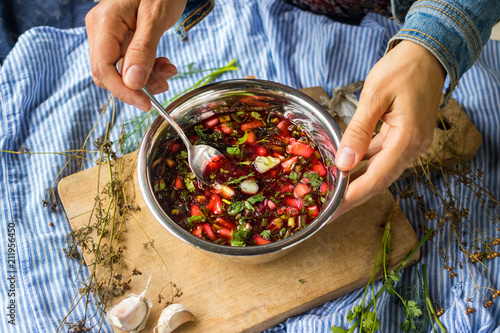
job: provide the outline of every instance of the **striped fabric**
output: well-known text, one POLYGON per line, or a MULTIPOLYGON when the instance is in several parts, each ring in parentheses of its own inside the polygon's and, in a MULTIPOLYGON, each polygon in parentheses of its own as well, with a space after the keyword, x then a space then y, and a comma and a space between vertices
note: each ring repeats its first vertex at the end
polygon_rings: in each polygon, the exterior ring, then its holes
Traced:
MULTIPOLYGON (((194 61, 199 68, 220 67, 236 57, 242 69, 225 75, 222 79, 237 78, 249 75, 286 84, 296 88, 322 86, 327 92, 338 86, 364 79, 373 65, 383 54, 388 40, 398 29, 393 22, 381 16, 368 15, 359 27, 338 24, 324 17, 301 11, 282 2, 268 1, 236 1, 220 0, 211 15, 190 31, 189 42, 180 42, 172 31, 166 33, 160 44, 159 55, 168 56, 181 70, 194 61)), ((41 204, 46 191, 67 159, 59 155, 17 155, 0 153, 0 219, 0 332, 55 332, 87 272, 79 273, 79 265, 65 257, 62 251, 70 226, 60 207, 54 214, 41 204), (8 323, 11 300, 15 303, 15 326, 8 323), (8 250, 15 238, 15 261, 8 261, 8 250)), ((100 114, 99 109, 109 97, 108 92, 95 86, 91 78, 88 54, 88 43, 84 29, 64 30, 41 27, 29 31, 22 36, 0 69, 0 149, 17 151, 23 146, 38 152, 51 152, 78 149, 100 114)), ((484 142, 477 157, 472 161, 473 166, 484 171, 483 180, 498 199, 500 192, 498 169, 500 142, 500 43, 490 41, 474 66, 464 77, 454 95, 483 135, 484 142)), ((428 264, 431 296, 436 297, 440 286, 441 300, 445 312, 441 319, 450 332, 500 332, 500 304, 484 309, 476 296, 474 303, 477 313, 465 316, 465 302, 475 285, 487 286, 487 277, 473 266, 474 281, 465 270, 458 270, 458 278, 439 280, 442 269, 440 253, 428 242, 422 249, 422 260, 416 266, 405 270, 400 284, 409 285, 414 282, 415 269, 428 264)), ((362 290, 358 290, 306 313, 289 319, 267 332, 328 332, 331 325, 347 326, 345 314, 361 301, 362 290)), ((378 304, 382 332, 399 332, 404 313, 393 297, 384 296, 378 304)), ((475 200, 465 202, 474 223, 482 230, 490 229, 475 200)), ((170 82, 171 91, 159 97, 163 100, 194 84, 201 75, 170 82)), ((500 290, 498 259, 488 262, 492 286, 500 290)), ((141 113, 133 107, 119 103, 117 119, 125 119, 141 113)), ((84 317, 84 307, 80 304, 69 318, 74 321, 84 317)), ((449 251, 458 258, 462 256, 456 243, 452 242, 449 251)), ((105 120, 99 125, 90 142, 105 131, 105 120)), ((61 175, 66 176, 79 170, 74 162, 61 175)), ((458 186, 454 191, 474 197, 464 186, 458 186)), ((114 128, 111 138, 118 139, 118 128, 114 128)), ((105 325, 102 332, 112 332, 111 328, 105 325)), ((435 178, 436 184, 443 185, 443 179, 435 178)), ((91 162, 84 162, 83 168, 92 167, 91 162)), ((411 221, 417 229, 417 216, 411 221)), ((491 231, 490 235, 498 237, 498 231, 491 231)))

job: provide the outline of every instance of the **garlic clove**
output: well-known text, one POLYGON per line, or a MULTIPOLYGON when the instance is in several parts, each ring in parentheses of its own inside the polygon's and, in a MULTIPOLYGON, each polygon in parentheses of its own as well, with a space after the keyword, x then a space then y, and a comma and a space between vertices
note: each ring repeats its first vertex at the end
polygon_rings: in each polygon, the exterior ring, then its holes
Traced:
POLYGON ((190 321, 194 321, 194 316, 188 308, 183 305, 179 303, 174 303, 165 308, 162 312, 158 321, 158 325, 154 328, 153 332, 158 333, 170 333, 178 327, 183 324, 190 321))
POLYGON ((140 295, 130 294, 119 303, 107 311, 107 317, 111 324, 121 330, 134 333, 141 331, 145 326, 151 310, 152 303, 145 295, 148 288, 151 277, 151 275, 145 290, 140 295))

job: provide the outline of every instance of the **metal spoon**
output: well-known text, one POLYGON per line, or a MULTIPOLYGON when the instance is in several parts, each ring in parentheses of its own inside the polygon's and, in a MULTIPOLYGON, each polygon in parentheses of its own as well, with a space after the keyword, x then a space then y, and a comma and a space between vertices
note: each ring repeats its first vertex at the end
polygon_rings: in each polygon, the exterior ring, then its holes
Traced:
POLYGON ((205 184, 209 185, 206 179, 205 181, 204 174, 208 164, 216 162, 226 157, 216 149, 207 145, 192 145, 187 137, 179 125, 175 121, 166 111, 163 107, 148 89, 146 86, 141 89, 148 96, 152 103, 153 107, 174 129, 178 134, 186 146, 188 154, 188 162, 191 169, 197 179, 205 184))

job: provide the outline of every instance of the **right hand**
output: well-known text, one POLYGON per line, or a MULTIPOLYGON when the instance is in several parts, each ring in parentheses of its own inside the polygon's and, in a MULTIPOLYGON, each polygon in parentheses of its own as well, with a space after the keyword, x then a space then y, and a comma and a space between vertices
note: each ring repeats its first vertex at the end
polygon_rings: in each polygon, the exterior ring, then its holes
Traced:
POLYGON ((156 58, 156 52, 161 36, 178 21, 186 5, 186 0, 103 0, 88 13, 85 20, 89 42, 91 68, 94 82, 100 87, 107 89, 120 100, 148 112, 152 105, 148 98, 140 89, 146 85, 153 94, 159 94, 169 89, 166 81, 177 73, 176 67, 165 57, 156 58), (119 75, 116 69, 116 65, 120 58, 123 58, 122 76, 119 75))

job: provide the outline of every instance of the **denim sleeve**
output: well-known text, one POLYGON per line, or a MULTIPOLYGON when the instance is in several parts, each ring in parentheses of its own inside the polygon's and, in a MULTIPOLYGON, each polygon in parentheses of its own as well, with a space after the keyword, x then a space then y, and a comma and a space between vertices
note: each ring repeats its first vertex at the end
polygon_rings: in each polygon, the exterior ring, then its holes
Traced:
POLYGON ((215 0, 188 0, 184 11, 179 20, 173 27, 174 30, 180 39, 184 41, 187 40, 187 32, 210 13, 214 7, 215 3, 215 0))
POLYGON ((472 65, 479 55, 483 47, 488 40, 493 26, 500 18, 500 0, 421 0, 415 2, 407 12, 403 26, 400 30, 388 43, 387 53, 402 40, 409 40, 419 44, 435 55, 446 70, 450 82, 447 88, 443 106, 447 103, 460 78, 472 65))

